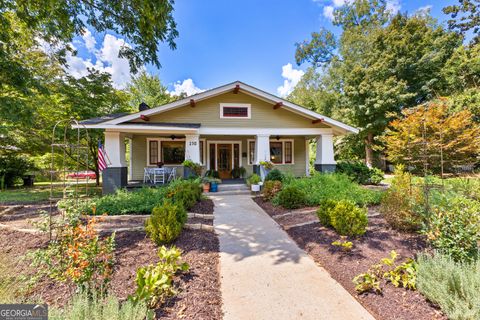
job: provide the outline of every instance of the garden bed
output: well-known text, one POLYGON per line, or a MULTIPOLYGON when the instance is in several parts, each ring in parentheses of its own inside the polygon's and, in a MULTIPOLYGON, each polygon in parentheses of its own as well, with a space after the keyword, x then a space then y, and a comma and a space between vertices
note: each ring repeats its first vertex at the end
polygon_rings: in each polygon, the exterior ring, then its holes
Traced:
POLYGON ((358 295, 355 290, 355 286, 352 281, 355 276, 366 271, 373 265, 378 263, 380 259, 388 257, 391 250, 395 250, 399 255, 398 261, 413 257, 418 253, 426 250, 426 243, 421 235, 399 232, 391 229, 379 213, 376 207, 370 207, 369 212, 369 223, 366 234, 358 239, 348 239, 354 243, 351 252, 345 252, 340 248, 330 244, 340 238, 334 230, 323 227, 318 222, 297 227, 291 227, 292 219, 297 223, 312 221, 312 216, 304 213, 299 209, 291 211, 292 215, 278 217, 278 210, 269 203, 260 198, 254 198, 256 202, 285 229, 292 239, 314 259, 317 263, 323 267, 347 290, 379 320, 446 319, 438 308, 429 303, 420 293, 395 287, 390 284, 383 285, 383 295, 370 293, 358 295))
MULTIPOLYGON (((183 260, 190 264, 191 270, 176 280, 179 287, 179 294, 174 298, 169 300, 163 308, 157 311, 157 315, 167 319, 176 319, 180 318, 191 319, 221 319, 221 302, 219 272, 219 246, 217 237, 214 233, 192 230, 184 230, 180 236, 173 244, 183 250, 183 260)), ((143 231, 133 231, 131 232, 119 232, 116 236, 116 262, 110 290, 123 300, 136 289, 134 282, 137 268, 158 261, 157 248, 150 240, 143 231)), ((44 234, 30 234, 6 230, 0 230, 0 255, 9 255, 13 260, 20 257, 30 250, 45 247, 48 237, 44 234)), ((37 301, 43 301, 49 304, 62 305, 69 299, 74 292, 75 287, 43 278, 28 294, 29 299, 37 301)), ((35 273, 23 261, 16 269, 17 274, 31 274, 35 273)))

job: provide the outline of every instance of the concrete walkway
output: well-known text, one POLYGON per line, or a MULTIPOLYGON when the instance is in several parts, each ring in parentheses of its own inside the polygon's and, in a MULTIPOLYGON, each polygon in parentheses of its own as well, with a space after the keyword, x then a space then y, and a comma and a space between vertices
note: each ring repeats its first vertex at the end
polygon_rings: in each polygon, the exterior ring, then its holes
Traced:
POLYGON ((225 320, 233 319, 238 320, 244 319, 267 320, 320 319, 337 320, 374 319, 355 299, 322 268, 316 265, 312 259, 291 240, 287 234, 247 195, 212 196, 215 203, 215 214, 214 227, 219 236, 220 246, 220 269, 224 316, 225 320))

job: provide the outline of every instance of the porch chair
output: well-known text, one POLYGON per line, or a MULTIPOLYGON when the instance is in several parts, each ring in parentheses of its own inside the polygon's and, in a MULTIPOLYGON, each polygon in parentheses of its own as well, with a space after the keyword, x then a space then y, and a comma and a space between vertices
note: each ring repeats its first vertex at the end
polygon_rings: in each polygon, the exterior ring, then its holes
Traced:
POLYGON ((168 176, 167 182, 169 182, 173 180, 174 178, 175 180, 176 174, 176 169, 177 168, 173 167, 170 172, 168 176))
POLYGON ((164 184, 165 182, 165 169, 163 168, 155 168, 153 171, 153 183, 155 184, 160 183, 164 184))
POLYGON ((151 172, 150 168, 144 168, 144 176, 143 181, 144 183, 151 182, 152 180, 151 172))

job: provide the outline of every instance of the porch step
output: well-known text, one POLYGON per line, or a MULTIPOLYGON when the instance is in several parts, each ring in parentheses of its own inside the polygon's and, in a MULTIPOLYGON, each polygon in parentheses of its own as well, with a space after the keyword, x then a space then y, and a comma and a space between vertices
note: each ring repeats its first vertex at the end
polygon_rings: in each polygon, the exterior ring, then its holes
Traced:
POLYGON ((231 190, 225 191, 211 192, 205 193, 205 195, 214 197, 217 196, 236 195, 249 195, 251 194, 250 190, 246 189, 248 190, 231 190))
POLYGON ((250 190, 246 184, 240 183, 242 184, 220 184, 218 185, 218 189, 220 192, 223 191, 230 191, 245 190, 249 191, 250 190))

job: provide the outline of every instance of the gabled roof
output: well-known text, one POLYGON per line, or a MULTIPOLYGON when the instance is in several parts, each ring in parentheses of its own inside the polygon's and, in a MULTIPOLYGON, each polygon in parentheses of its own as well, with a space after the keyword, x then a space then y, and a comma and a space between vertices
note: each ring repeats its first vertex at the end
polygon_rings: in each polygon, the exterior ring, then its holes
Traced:
POLYGON ((314 120, 322 120, 322 122, 344 133, 358 133, 358 129, 310 110, 286 100, 249 85, 239 81, 236 81, 210 90, 209 90, 154 108, 118 117, 105 121, 103 121, 99 124, 91 126, 93 128, 100 128, 104 125, 110 128, 115 125, 124 124, 133 120, 139 119, 141 115, 146 116, 152 116, 160 113, 189 105, 192 99, 197 102, 222 94, 232 91, 238 86, 241 92, 258 98, 265 101, 273 104, 282 103, 282 107, 290 111, 314 120))

